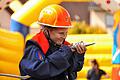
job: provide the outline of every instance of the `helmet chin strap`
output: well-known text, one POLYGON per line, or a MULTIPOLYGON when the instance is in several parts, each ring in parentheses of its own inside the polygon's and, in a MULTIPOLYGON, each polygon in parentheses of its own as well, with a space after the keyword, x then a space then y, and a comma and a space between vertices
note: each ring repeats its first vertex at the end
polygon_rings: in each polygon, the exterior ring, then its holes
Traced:
POLYGON ((44 31, 43 31, 45 35, 49 42, 53 44, 55 46, 61 46, 57 44, 50 38, 50 33, 48 29, 44 29, 44 31))

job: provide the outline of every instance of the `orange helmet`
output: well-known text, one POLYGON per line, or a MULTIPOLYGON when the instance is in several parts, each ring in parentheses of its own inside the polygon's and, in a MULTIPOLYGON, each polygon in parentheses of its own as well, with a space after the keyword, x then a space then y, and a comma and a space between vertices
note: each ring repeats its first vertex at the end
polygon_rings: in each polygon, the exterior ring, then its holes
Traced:
POLYGON ((70 28, 71 27, 71 23, 70 16, 67 10, 61 6, 56 4, 51 4, 53 5, 50 5, 46 7, 41 11, 38 19, 38 23, 42 25, 50 26, 51 27, 66 28, 70 28))

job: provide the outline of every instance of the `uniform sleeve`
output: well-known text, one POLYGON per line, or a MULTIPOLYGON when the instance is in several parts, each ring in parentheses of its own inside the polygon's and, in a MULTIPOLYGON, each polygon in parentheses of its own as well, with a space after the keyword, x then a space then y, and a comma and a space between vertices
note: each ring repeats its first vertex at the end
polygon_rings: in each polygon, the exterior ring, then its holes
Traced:
POLYGON ((100 69, 100 74, 102 75, 106 75, 106 72, 105 71, 100 69))
POLYGON ((72 56, 74 56, 73 59, 73 65, 72 65, 74 73, 75 72, 80 71, 82 69, 84 62, 84 54, 73 53, 75 54, 72 56))
POLYGON ((65 71, 69 66, 70 68, 70 65, 68 61, 69 57, 73 54, 72 53, 71 49, 67 46, 62 46, 61 48, 50 55, 46 57, 43 55, 42 51, 37 48, 36 46, 31 46, 33 47, 29 47, 25 49, 25 54, 20 63, 20 70, 22 75, 29 75, 33 77, 35 77, 39 79, 43 79, 56 76, 60 74, 65 71), (23 73, 25 74, 22 74, 23 73))

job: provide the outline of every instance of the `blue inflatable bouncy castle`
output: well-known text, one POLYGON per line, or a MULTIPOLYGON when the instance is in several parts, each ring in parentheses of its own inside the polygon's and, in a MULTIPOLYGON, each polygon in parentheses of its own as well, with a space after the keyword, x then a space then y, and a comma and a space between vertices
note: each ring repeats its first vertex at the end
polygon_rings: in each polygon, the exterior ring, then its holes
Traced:
POLYGON ((120 64, 120 10, 118 10, 114 15, 114 24, 113 28, 114 32, 113 30, 113 37, 114 39, 113 42, 114 40, 113 44, 113 48, 112 55, 113 55, 112 59, 112 63, 115 64, 120 64))
POLYGON ((113 34, 113 40, 114 38, 113 43, 112 58, 112 64, 113 62, 112 71, 112 80, 120 80, 120 10, 119 10, 115 12, 114 17, 114 22, 113 31, 114 29, 113 34))

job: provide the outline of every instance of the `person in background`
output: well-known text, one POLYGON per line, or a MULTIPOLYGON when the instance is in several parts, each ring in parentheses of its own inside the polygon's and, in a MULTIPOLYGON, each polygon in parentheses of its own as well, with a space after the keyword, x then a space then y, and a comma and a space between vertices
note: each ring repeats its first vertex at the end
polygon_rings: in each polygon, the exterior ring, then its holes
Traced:
POLYGON ((106 77, 104 78, 109 78, 109 75, 103 70, 99 68, 99 65, 96 59, 92 59, 91 61, 90 59, 90 64, 92 67, 92 69, 88 70, 87 77, 88 80, 100 80, 103 75, 106 77))
POLYGON ((39 33, 35 35, 32 39, 27 41, 26 44, 23 58, 21 60, 19 66, 21 75, 23 76, 28 75, 31 77, 26 80, 75 80, 77 76, 77 72, 81 70, 83 66, 84 62, 84 55, 86 51, 86 48, 83 42, 76 44, 73 48, 73 45, 66 41, 65 40, 67 36, 68 29, 71 27, 71 23, 70 16, 67 10, 61 6, 56 4, 52 4, 44 8, 40 13, 40 15, 38 19, 38 24, 43 27, 42 28, 39 33))

